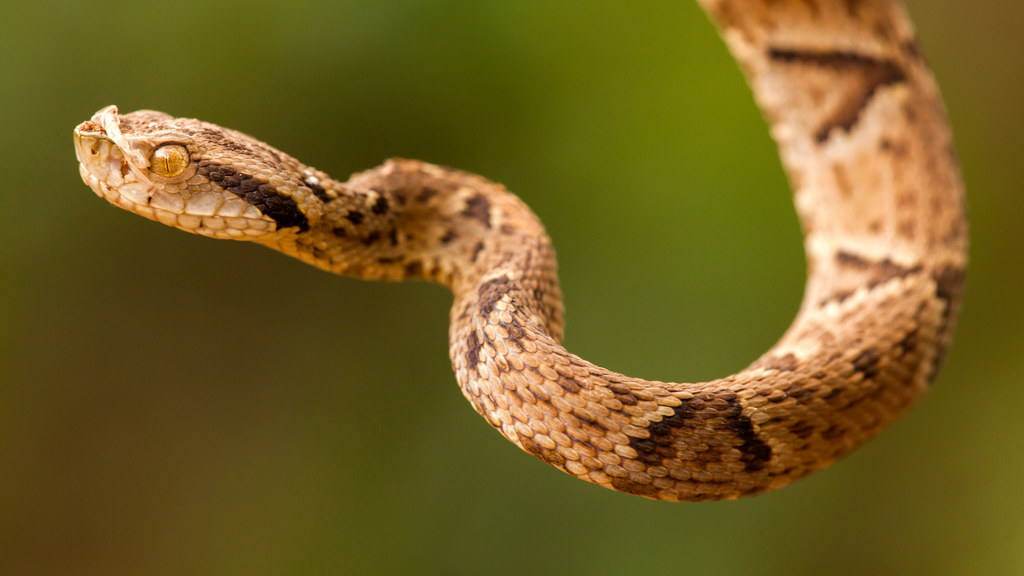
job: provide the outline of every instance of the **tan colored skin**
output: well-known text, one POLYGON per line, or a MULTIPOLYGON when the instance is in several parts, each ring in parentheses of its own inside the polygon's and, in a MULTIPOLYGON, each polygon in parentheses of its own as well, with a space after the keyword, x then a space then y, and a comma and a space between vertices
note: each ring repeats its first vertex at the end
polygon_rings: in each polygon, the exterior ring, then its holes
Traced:
POLYGON ((449 286, 455 294, 450 331, 450 358, 465 396, 493 427, 522 449, 575 476, 615 490, 663 500, 700 500, 742 497, 778 488, 836 461, 879 432, 924 394, 946 352, 958 313, 966 260, 967 238, 963 190, 942 103, 902 7, 890 0, 701 0, 745 71, 780 149, 805 234, 809 272, 803 305, 792 326, 775 346, 743 372, 710 382, 683 384, 646 381, 611 372, 575 356, 562 347, 562 306, 552 246, 538 219, 516 196, 480 177, 410 160, 393 160, 341 183, 241 133, 206 123, 145 111, 120 116, 112 106, 77 128, 75 138, 83 179, 100 195, 118 206, 192 233, 255 241, 335 273, 375 279, 428 279, 449 286))

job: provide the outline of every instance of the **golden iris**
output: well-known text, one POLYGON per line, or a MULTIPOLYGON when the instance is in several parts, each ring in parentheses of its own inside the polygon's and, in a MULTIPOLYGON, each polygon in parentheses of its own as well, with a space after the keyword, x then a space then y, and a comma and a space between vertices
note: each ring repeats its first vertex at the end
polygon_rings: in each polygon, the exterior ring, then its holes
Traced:
POLYGON ((190 158, 188 151, 185 147, 179 144, 165 144, 156 149, 151 155, 149 159, 150 163, 150 171, 159 176, 167 178, 172 178, 180 175, 185 171, 189 164, 190 158))

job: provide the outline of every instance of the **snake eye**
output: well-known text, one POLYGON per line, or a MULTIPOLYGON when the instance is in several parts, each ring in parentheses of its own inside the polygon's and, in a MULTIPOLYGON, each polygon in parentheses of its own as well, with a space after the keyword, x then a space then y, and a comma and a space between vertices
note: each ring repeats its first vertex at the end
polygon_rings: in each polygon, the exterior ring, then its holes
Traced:
POLYGON ((166 144, 156 149, 151 155, 149 159, 150 163, 150 171, 159 176, 167 178, 172 178, 180 175, 185 171, 189 164, 190 158, 188 151, 185 147, 179 144, 166 144))

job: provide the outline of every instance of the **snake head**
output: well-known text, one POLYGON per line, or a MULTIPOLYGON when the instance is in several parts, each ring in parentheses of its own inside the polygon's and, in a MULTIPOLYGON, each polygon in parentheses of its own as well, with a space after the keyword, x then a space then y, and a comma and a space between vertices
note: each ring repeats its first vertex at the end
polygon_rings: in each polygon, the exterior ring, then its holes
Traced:
POLYGON ((107 106, 74 129, 74 142, 82 179, 97 195, 126 210, 185 231, 215 238, 250 240, 263 240, 309 226, 306 213, 289 191, 296 190, 279 176, 281 161, 293 161, 246 135, 192 119, 176 118, 160 112, 144 110, 122 115, 115 106, 107 106))

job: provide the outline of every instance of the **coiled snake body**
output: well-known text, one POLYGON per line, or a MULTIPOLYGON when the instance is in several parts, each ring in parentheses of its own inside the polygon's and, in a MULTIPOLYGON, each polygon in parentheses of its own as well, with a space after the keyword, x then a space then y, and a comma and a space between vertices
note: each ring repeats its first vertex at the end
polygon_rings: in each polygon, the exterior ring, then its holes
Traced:
POLYGON ((878 433, 925 393, 947 350, 959 308, 966 261, 967 233, 962 185, 942 102, 901 5, 891 0, 700 0, 741 64, 778 145, 804 231, 809 270, 803 303, 794 323, 775 346, 741 373, 709 382, 687 384, 647 381, 611 372, 575 356, 561 346, 563 312, 552 244, 536 216, 514 194, 480 177, 416 161, 394 160, 340 182, 244 134, 199 121, 146 111, 122 115, 109 106, 75 129, 75 139, 82 177, 97 194, 120 207, 186 231, 213 237, 255 241, 332 272, 372 279, 427 279, 453 290, 449 353, 460 387, 478 412, 515 445, 569 474, 615 490, 668 501, 731 498, 772 490, 832 463, 878 433))

